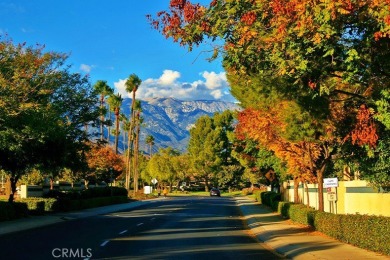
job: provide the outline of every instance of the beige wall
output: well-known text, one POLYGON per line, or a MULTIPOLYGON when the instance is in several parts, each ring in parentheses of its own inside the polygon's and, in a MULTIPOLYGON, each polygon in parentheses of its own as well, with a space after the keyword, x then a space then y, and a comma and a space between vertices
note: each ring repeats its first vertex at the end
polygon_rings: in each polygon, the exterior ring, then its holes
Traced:
MULTIPOLYGON (((324 211, 340 214, 355 214, 357 213, 362 214, 375 215, 390 216, 390 193, 377 193, 374 188, 370 187, 366 181, 355 180, 353 181, 338 181, 339 187, 331 189, 337 192, 337 201, 333 202, 328 201, 328 197, 326 189, 324 189, 324 211)), ((309 194, 309 205, 318 210, 318 197, 317 192, 318 184, 308 184, 309 194)), ((291 180, 289 185, 286 181, 283 185, 282 191, 284 200, 294 202, 294 190, 293 183, 291 180)), ((302 184, 299 188, 299 201, 307 205, 307 197, 306 188, 305 190, 302 184)))

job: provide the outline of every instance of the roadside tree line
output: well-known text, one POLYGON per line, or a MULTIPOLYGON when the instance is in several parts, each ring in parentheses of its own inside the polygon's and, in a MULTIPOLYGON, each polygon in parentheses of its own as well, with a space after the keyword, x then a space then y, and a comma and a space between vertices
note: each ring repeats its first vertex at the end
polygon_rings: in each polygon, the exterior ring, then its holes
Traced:
POLYGON ((389 146, 390 114, 389 110, 390 42, 390 5, 388 1, 346 1, 342 0, 314 1, 279 0, 275 1, 253 0, 236 1, 214 0, 205 6, 184 0, 172 0, 166 10, 148 18, 151 24, 165 36, 193 51, 197 45, 207 42, 213 46, 211 60, 222 56, 222 62, 227 74, 232 93, 240 103, 243 109, 237 116, 238 122, 235 132, 241 141, 241 161, 254 170, 272 169, 279 174, 292 176, 297 190, 298 182, 319 183, 319 209, 323 211, 323 177, 334 176, 346 167, 353 172, 360 172, 361 177, 368 180, 379 189, 388 189, 390 185, 390 161, 389 146))
POLYGON ((126 83, 126 90, 133 95, 129 119, 122 115, 120 111, 123 99, 120 94, 114 94, 113 89, 108 86, 106 81, 98 81, 93 87, 86 76, 71 72, 71 67, 66 64, 67 55, 54 52, 45 52, 43 45, 28 46, 24 43, 16 44, 6 38, 0 40, 0 169, 2 177, 7 176, 9 201, 12 202, 16 193, 17 184, 22 182, 38 184, 46 179, 53 185, 54 181, 59 179, 68 181, 72 183, 83 179, 87 187, 89 181, 98 182, 104 181, 108 183, 120 177, 126 178, 125 185, 130 190, 130 172, 135 180, 134 188, 138 189, 139 140, 140 126, 142 122, 140 102, 135 100, 135 93, 142 82, 135 74, 131 74, 126 83), (118 153, 118 139, 120 135, 120 121, 122 124, 123 132, 127 131, 129 151, 126 158, 118 153), (114 136, 114 147, 109 146, 110 136, 114 136), (114 128, 111 133, 112 118, 110 114, 114 114, 114 128), (103 136, 106 127, 108 134, 103 136), (99 134, 93 129, 100 129, 99 134))

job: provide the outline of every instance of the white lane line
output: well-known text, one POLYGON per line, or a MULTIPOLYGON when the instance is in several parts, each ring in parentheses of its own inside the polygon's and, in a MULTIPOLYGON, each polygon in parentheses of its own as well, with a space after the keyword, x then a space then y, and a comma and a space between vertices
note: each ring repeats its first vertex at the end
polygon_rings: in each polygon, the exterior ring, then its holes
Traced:
POLYGON ((152 217, 154 218, 151 218, 152 221, 156 219, 157 218, 152 217))
POLYGON ((100 246, 103 247, 110 241, 108 240, 107 240, 103 242, 100 246))
POLYGON ((123 234, 127 232, 129 230, 123 230, 123 231, 118 234, 123 234))
POLYGON ((137 224, 137 226, 140 226, 144 224, 145 223, 141 223, 137 224))

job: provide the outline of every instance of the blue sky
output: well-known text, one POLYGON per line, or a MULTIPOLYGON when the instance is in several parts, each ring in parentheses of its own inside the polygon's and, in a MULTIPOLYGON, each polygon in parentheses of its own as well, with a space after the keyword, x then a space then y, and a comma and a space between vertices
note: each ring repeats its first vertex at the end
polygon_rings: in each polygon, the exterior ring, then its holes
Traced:
MULTIPOLYGON (((140 99, 155 97, 172 97, 183 100, 214 99, 229 101, 233 101, 220 60, 210 62, 206 60, 212 48, 210 44, 205 44, 191 52, 161 35, 158 31, 152 29, 146 18, 147 14, 155 15, 158 11, 166 10, 169 5, 169 0, 113 0, 109 1, 97 0, 58 0, 54 1, 34 0, 0 0, 0 34, 12 39, 14 43, 27 42, 27 45, 44 44, 47 51, 53 51, 70 54, 67 64, 72 65, 72 70, 90 75, 91 84, 99 80, 105 80, 120 93, 126 95, 123 85, 127 77, 133 73, 139 76, 143 82, 137 94, 140 99)), ((210 0, 198 0, 202 4, 208 4, 210 0)))

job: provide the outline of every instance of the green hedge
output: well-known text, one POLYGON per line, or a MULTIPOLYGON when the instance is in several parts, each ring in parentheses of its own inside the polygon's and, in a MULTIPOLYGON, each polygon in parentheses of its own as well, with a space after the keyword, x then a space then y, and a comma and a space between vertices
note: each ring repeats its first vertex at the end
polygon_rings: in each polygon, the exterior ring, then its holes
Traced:
POLYGON ((255 197, 256 201, 258 201, 261 205, 262 203, 261 194, 266 192, 267 191, 259 190, 255 190, 253 193, 255 197))
POLYGON ((390 255, 390 217, 362 215, 353 215, 349 214, 345 215, 335 214, 324 212, 320 212, 312 208, 309 208, 305 205, 279 201, 280 195, 274 192, 264 192, 256 195, 256 200, 260 195, 262 204, 269 206, 286 218, 290 218, 292 221, 313 227, 317 230, 340 241, 354 245, 358 247, 388 255, 390 255), (275 203, 277 206, 275 210, 275 203))
POLYGON ((21 199, 12 203, 5 201, 0 201, 0 221, 5 221, 28 216, 29 215, 42 215, 49 212, 68 211, 79 210, 96 207, 105 206, 113 204, 124 203, 128 202, 127 191, 125 188, 117 187, 106 187, 102 188, 98 187, 99 188, 93 188, 79 192, 79 191, 62 192, 58 191, 52 191, 46 194, 47 198, 31 198, 21 199))
POLYGON ((102 197, 86 199, 75 200, 65 199, 60 200, 60 206, 61 211, 70 211, 79 210, 97 207, 105 206, 115 204, 124 203, 128 202, 128 200, 127 196, 111 196, 109 197, 102 197))
POLYGON ((18 202, 10 203, 7 201, 0 201, 0 221, 5 221, 19 218, 28 216, 28 211, 27 204, 18 202))
POLYGON ((381 216, 355 215, 337 215, 325 212, 316 212, 314 220, 314 226, 316 230, 342 241, 362 248, 390 255, 390 218, 381 216))
POLYGON ((275 211, 278 211, 278 205, 281 200, 281 195, 280 193, 276 193, 271 191, 266 191, 268 192, 263 192, 260 194, 261 198, 261 203, 266 205, 270 207, 275 211))
POLYGON ((97 188, 92 188, 84 190, 80 193, 80 198, 83 199, 87 199, 101 197, 117 196, 127 196, 127 191, 125 188, 119 187, 106 187, 100 188, 102 187, 95 187, 97 188))
POLYGON ((29 214, 34 215, 42 215, 46 213, 47 212, 51 212, 58 211, 59 207, 58 201, 56 199, 52 198, 23 198, 25 199, 20 199, 18 202, 26 204, 28 209, 29 214))

